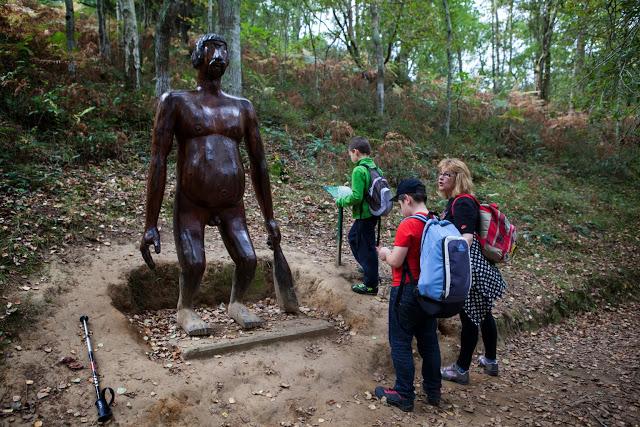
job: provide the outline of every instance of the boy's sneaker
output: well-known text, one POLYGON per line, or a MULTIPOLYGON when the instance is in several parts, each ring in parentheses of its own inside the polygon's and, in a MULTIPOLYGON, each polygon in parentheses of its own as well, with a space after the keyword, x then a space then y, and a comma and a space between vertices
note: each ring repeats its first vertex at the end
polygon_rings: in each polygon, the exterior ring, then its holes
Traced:
POLYGON ((379 289, 375 288, 366 286, 362 283, 357 283, 359 284, 354 284, 352 287, 352 291, 353 291, 360 294, 371 295, 377 295, 379 289))
POLYGON ((465 385, 469 383, 469 371, 463 371, 457 364, 456 362, 451 365, 443 368, 441 368, 441 373, 442 379, 449 381, 455 382, 459 384, 465 385))
POLYGON ((427 404, 431 406, 438 407, 440 406, 441 397, 437 397, 431 398, 431 397, 427 397, 427 404))
POLYGON ((479 365, 484 368, 485 374, 492 376, 498 376, 499 372, 499 368, 497 360, 492 361, 481 354, 478 359, 479 365))
POLYGON ((381 386, 377 386, 374 392, 375 396, 379 399, 386 398, 386 403, 390 405, 395 406, 402 410, 402 411, 409 412, 413 411, 414 407, 414 402, 407 398, 401 396, 395 389, 385 388, 381 386))

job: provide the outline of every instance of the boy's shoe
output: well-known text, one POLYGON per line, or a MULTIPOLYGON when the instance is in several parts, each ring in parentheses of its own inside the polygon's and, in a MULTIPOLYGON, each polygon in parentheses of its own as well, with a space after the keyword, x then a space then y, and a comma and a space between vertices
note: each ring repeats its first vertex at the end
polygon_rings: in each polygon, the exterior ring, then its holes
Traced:
POLYGON ((440 397, 434 398, 427 397, 427 404, 431 406, 438 407, 440 406, 440 397))
POLYGON ((352 291, 353 291, 360 294, 371 295, 377 295, 379 289, 366 286, 362 283, 357 283, 359 284, 354 284, 352 287, 352 291))
POLYGON ((499 372, 499 368, 497 360, 493 361, 488 360, 484 355, 480 355, 482 356, 479 356, 478 361, 479 365, 484 368, 484 372, 488 375, 493 376, 498 376, 499 372))
POLYGON ((451 365, 443 368, 441 368, 441 373, 442 379, 449 381, 455 382, 459 384, 465 385, 469 383, 469 371, 463 371, 457 364, 456 362, 451 365))
POLYGON ((374 392, 375 396, 379 399, 386 398, 387 404, 397 407, 403 411, 408 412, 413 411, 414 407, 414 402, 407 398, 401 396, 395 389, 385 388, 381 386, 377 386, 374 392))

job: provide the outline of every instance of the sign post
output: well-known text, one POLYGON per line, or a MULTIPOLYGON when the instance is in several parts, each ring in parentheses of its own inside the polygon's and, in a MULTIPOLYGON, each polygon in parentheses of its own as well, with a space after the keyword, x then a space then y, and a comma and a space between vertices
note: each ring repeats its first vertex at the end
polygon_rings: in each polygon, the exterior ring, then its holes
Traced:
MULTIPOLYGON (((337 248, 336 265, 339 266, 341 265, 341 257, 343 234, 343 208, 338 206, 338 210, 337 231, 336 236, 337 248)), ((324 190, 328 192, 332 197, 334 201, 342 197, 348 196, 352 194, 352 190, 346 186, 323 186, 324 190)))

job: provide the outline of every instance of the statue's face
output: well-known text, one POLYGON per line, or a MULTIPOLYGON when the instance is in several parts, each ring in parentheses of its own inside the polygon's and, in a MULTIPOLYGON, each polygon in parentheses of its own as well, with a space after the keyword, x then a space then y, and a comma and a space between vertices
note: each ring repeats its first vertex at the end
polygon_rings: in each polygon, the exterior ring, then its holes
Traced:
POLYGON ((210 78, 220 78, 224 73, 228 65, 228 55, 226 43, 219 41, 210 41, 204 45, 204 61, 202 66, 206 67, 207 75, 210 78))

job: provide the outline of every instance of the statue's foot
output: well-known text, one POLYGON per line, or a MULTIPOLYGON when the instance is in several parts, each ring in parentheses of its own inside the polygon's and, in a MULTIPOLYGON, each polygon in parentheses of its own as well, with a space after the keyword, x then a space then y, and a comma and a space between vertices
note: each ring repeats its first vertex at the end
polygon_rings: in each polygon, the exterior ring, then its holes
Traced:
POLYGON ((177 322, 189 336, 204 336, 213 334, 216 330, 207 323, 203 321, 195 311, 191 309, 184 308, 177 311, 177 322))
POLYGON ((249 329, 261 326, 264 322, 262 319, 253 313, 250 312, 246 306, 238 302, 234 302, 229 304, 228 311, 228 315, 237 323, 244 329, 249 329))

